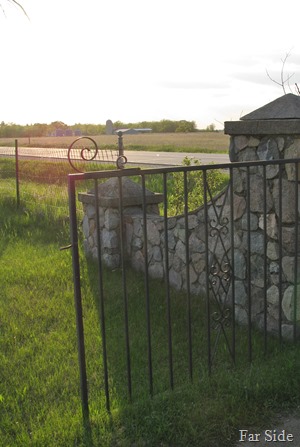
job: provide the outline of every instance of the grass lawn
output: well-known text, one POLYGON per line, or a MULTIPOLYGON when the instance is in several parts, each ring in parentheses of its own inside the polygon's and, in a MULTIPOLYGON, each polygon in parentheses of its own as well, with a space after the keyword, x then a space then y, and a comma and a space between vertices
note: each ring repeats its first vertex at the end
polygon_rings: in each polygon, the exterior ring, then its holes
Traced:
MULTIPOLYGON (((256 333, 253 337, 253 362, 251 366, 247 363, 247 333, 242 329, 237 330, 237 366, 232 366, 224 340, 220 340, 212 375, 208 375, 207 358, 205 299, 198 296, 192 296, 192 330, 193 382, 189 379, 187 312, 187 301, 184 293, 171 292, 174 390, 170 389, 165 293, 164 283, 157 281, 150 281, 150 310, 153 371, 153 398, 149 394, 149 384, 144 285, 144 278, 126 267, 132 390, 132 403, 129 398, 124 329, 123 279, 121 270, 104 271, 103 282, 105 304, 110 402, 111 412, 107 413, 104 389, 102 345, 98 306, 97 264, 81 255, 81 274, 91 427, 83 427, 81 409, 73 288, 71 252, 58 250, 70 242, 64 166, 48 162, 21 161, 28 178, 20 177, 21 207, 16 210, 14 172, 11 160, 1 159, 0 205, 0 447, 48 447, 169 446, 232 447, 240 428, 264 425, 278 410, 299 406, 300 366, 299 345, 278 346, 276 340, 269 340, 270 354, 264 359, 262 336, 256 333)), ((148 187, 157 191, 162 185, 154 177, 148 187)), ((217 176, 216 188, 222 187, 225 178, 217 176)), ((176 190, 176 176, 171 179, 170 190, 176 190)), ((182 195, 179 181, 177 195, 182 195)))
POLYGON ((270 355, 264 359, 262 355, 262 341, 259 333, 254 336, 254 361, 250 367, 245 360, 246 342, 243 330, 239 332, 237 349, 240 356, 235 368, 229 363, 225 345, 221 342, 212 376, 208 375, 206 363, 205 330, 205 310, 201 296, 192 299, 192 315, 194 367, 194 383, 189 382, 187 353, 186 306, 184 294, 172 292, 172 322, 174 353, 174 391, 170 391, 167 351, 164 294, 162 285, 159 281, 150 282, 154 388, 154 396, 150 397, 148 391, 148 381, 143 278, 128 269, 127 274, 132 375, 132 403, 128 399, 124 339, 124 313, 120 271, 105 271, 104 278, 111 414, 106 412, 102 368, 102 352, 97 303, 98 294, 95 263, 88 261, 81 255, 81 269, 90 410, 90 430, 83 428, 81 413, 71 259, 71 251, 60 251, 59 247, 69 243, 68 223, 64 218, 39 213, 39 209, 17 210, 13 201, 0 196, 0 445, 4 447, 137 446, 176 446, 232 447, 240 429, 264 424, 279 410, 299 406, 300 368, 299 345, 270 346, 270 355))

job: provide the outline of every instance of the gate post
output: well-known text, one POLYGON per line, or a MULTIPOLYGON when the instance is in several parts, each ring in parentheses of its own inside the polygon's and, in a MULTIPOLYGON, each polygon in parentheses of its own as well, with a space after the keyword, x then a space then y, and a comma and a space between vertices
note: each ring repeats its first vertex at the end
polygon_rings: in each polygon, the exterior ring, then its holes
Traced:
POLYGON ((237 320, 248 318, 266 331, 274 331, 284 338, 295 339, 297 325, 300 319, 300 303, 297 290, 299 278, 298 272, 299 264, 299 206, 298 202, 299 192, 298 174, 300 157, 300 96, 288 94, 244 116, 238 121, 225 122, 225 133, 230 135, 230 146, 229 153, 231 162, 258 161, 269 161, 263 167, 258 164, 247 169, 243 167, 234 169, 233 186, 233 194, 242 211, 235 223, 236 234, 240 237, 241 243, 236 252, 236 260, 243 266, 238 270, 246 272, 235 279, 236 288, 239 292, 239 301, 235 307, 237 320))
MULTIPOLYGON (((121 262, 121 231, 125 230, 121 227, 122 217, 120 211, 126 216, 132 215, 133 213, 142 215, 143 207, 143 193, 141 185, 126 177, 121 177, 122 185, 122 196, 121 200, 122 206, 120 210, 120 187, 118 177, 114 177, 98 185, 98 196, 101 244, 102 257, 104 262, 108 267, 113 269, 119 267, 121 262)), ((97 238, 95 220, 96 211, 95 208, 95 191, 90 191, 87 193, 78 193, 78 199, 83 205, 84 214, 83 223, 84 245, 85 253, 95 258, 98 256, 97 249, 97 238)), ((153 212, 158 212, 157 204, 162 201, 162 194, 154 193, 146 189, 145 206, 153 212)), ((125 239, 123 249, 127 248, 125 239)), ((125 227, 127 222, 124 222, 125 227)))
POLYGON ((85 353, 84 333, 83 322, 82 302, 81 293, 80 268, 78 244, 77 224, 76 207, 75 182, 71 175, 68 175, 68 182, 69 205, 70 223, 71 242, 72 252, 73 277, 74 287, 74 299, 76 318, 77 339, 80 381, 81 396, 82 410, 84 421, 88 423, 89 415, 88 394, 87 379, 85 353))

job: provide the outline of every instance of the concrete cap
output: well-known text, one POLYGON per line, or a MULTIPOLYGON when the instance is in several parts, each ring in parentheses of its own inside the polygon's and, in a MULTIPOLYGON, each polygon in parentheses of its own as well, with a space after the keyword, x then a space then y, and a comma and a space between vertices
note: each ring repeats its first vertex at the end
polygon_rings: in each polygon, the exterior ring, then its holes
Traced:
POLYGON ((276 119, 274 120, 289 119, 300 119, 300 96, 290 93, 284 95, 254 111, 240 118, 242 120, 269 120, 276 119))
MULTIPOLYGON (((117 208, 120 203, 120 186, 118 177, 114 177, 98 185, 98 197, 100 206, 117 208)), ((129 206, 142 205, 143 201, 143 189, 141 185, 124 176, 122 179, 122 196, 123 206, 129 206)), ((163 194, 153 192, 145 188, 145 204, 156 204, 163 201, 163 194)), ((80 202, 87 203, 95 203, 95 190, 92 190, 86 193, 79 193, 78 196, 80 202)))

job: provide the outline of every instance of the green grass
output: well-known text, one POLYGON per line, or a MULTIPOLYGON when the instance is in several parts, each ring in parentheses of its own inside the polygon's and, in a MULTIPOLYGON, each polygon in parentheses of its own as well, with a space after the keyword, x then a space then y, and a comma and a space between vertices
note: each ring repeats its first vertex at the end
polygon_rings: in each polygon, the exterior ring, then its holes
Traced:
POLYGON ((39 212, 39 207, 16 211, 14 202, 0 196, 0 267, 1 277, 0 300, 0 445, 7 447, 48 447, 169 446, 232 447, 240 428, 264 425, 278 411, 299 406, 300 366, 299 345, 284 345, 280 348, 275 340, 270 339, 270 355, 263 357, 263 342, 260 334, 253 333, 253 364, 247 365, 247 337, 242 329, 238 330, 237 342, 238 362, 235 368, 231 365, 224 341, 220 343, 211 378, 207 372, 206 323, 204 300, 200 297, 192 297, 192 332, 193 338, 194 382, 189 381, 187 353, 186 295, 171 291, 175 391, 170 391, 169 380, 165 294, 163 284, 157 280, 150 283, 150 301, 152 332, 154 396, 149 398, 145 320, 144 278, 126 268, 128 293, 133 402, 129 402, 127 390, 122 283, 122 273, 118 270, 104 272, 104 283, 111 413, 106 412, 103 385, 101 337, 99 328, 97 270, 95 263, 81 256, 81 271, 90 409, 90 430, 84 430, 81 415, 71 257, 70 251, 60 251, 59 247, 69 243, 68 223, 58 215, 49 216, 39 212))
MULTIPOLYGON (((49 161, 25 160, 21 159, 19 163, 19 186, 21 202, 25 204, 27 208, 35 208, 38 203, 40 213, 50 214, 60 209, 64 215, 63 209, 67 209, 68 204, 67 187, 67 177, 70 172, 70 167, 67 161, 53 162, 49 161), (39 185, 37 189, 35 185, 39 185)), ((168 206, 168 210, 169 216, 181 214, 184 212, 184 195, 183 186, 184 182, 182 173, 172 173, 167 176, 168 206)), ((204 203, 203 192, 203 175, 200 171, 188 173, 187 177, 189 192, 188 206, 190 211, 195 210, 204 203)), ((6 190, 15 196, 15 169, 14 160, 10 159, 0 158, 0 190, 4 195, 6 190), (6 180, 1 183, 1 179, 6 180)), ((229 177, 227 173, 224 173, 219 170, 209 170, 207 176, 207 180, 210 186, 211 194, 215 195, 225 188, 228 183, 229 177)), ((163 193, 163 178, 162 174, 154 174, 145 176, 146 187, 151 191, 159 193, 163 193)), ((98 165, 91 163, 89 166, 91 170, 107 170, 114 169, 114 166, 108 164, 98 165)), ((90 189, 94 186, 92 182, 88 183, 81 182, 80 186, 80 190, 85 191, 90 189)), ((182 164, 186 166, 192 165, 193 161, 186 156, 182 164)), ((133 180, 138 182, 142 181, 140 177, 134 176, 133 180)), ((198 166, 197 160, 193 163, 198 166)))

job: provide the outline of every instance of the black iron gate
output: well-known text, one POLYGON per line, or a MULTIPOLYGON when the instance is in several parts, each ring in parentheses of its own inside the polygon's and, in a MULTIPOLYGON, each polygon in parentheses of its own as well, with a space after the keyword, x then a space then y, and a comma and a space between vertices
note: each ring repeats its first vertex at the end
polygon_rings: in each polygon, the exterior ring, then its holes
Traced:
POLYGON ((172 390, 176 384, 176 375, 184 361, 188 380, 198 380, 203 373, 210 374, 219 350, 224 350, 220 361, 224 363, 224 351, 233 365, 237 360, 237 354, 242 357, 246 353, 247 360, 251 361, 253 356, 253 335, 259 326, 262 350, 264 354, 273 340, 270 331, 276 332, 275 340, 283 341, 282 327, 284 322, 282 304, 284 293, 293 279, 293 315, 289 321, 293 340, 297 339, 297 332, 298 212, 298 160, 277 160, 255 162, 153 169, 127 169, 118 171, 92 172, 69 175, 69 203, 75 303, 82 405, 84 417, 88 417, 89 412, 83 312, 81 288, 80 248, 82 241, 78 236, 77 185, 87 181, 92 182, 94 194, 89 195, 90 205, 94 206, 93 220, 95 251, 94 256, 97 267, 98 297, 103 363, 103 379, 107 410, 110 411, 110 374, 106 312, 108 290, 104 288, 103 272, 107 269, 103 260, 103 203, 100 186, 106 179, 115 179, 117 201, 115 205, 119 218, 119 225, 116 230, 119 247, 120 294, 122 298, 122 306, 124 337, 123 353, 128 397, 132 399, 134 386, 133 373, 132 333, 138 329, 130 327, 131 303, 129 299, 132 284, 128 282, 128 274, 132 279, 132 263, 129 255, 127 227, 132 230, 133 226, 140 222, 139 237, 134 243, 142 260, 140 271, 143 278, 143 285, 144 327, 146 335, 144 366, 147 370, 149 395, 153 395, 159 387, 155 367, 156 348, 161 340, 157 340, 153 306, 160 306, 152 295, 153 277, 156 271, 160 287, 163 291, 164 299, 163 311, 165 316, 163 326, 166 335, 161 337, 167 347, 163 358, 167 365, 169 386, 172 390), (284 185, 287 185, 285 165, 294 166, 294 181, 287 186, 292 193, 291 204, 296 210, 295 223, 288 222, 287 228, 292 228, 294 240, 293 277, 288 279, 281 260, 286 253, 283 218, 284 185), (152 247, 153 237, 150 222, 153 210, 149 210, 149 178, 160 177, 162 200, 158 214, 154 215, 156 244, 161 247, 161 251, 152 247), (136 222, 132 224, 132 210, 128 213, 128 196, 123 192, 126 178, 140 185, 140 196, 141 204, 136 222), (179 322, 176 304, 184 300, 185 351, 179 360, 175 358, 174 347, 178 340, 179 322), (177 189, 179 177, 182 211, 179 216, 170 215, 171 195, 175 182, 177 189), (276 183, 279 195, 271 200, 269 195, 275 187, 267 174, 267 167, 276 165, 278 169, 276 183), (215 196, 213 172, 227 176, 227 186, 215 196), (203 192, 201 208, 194 212, 190 200, 193 190, 198 188, 203 192), (273 285, 279 291, 270 316, 271 300, 267 293, 273 285), (272 234, 268 222, 269 216, 275 214, 276 235, 272 234), (253 174, 261 179, 262 189, 257 196, 253 174), (275 263, 268 252, 272 242, 278 253, 275 263), (261 203, 254 203, 259 195, 261 203), (274 318, 274 308, 279 314, 274 318))

